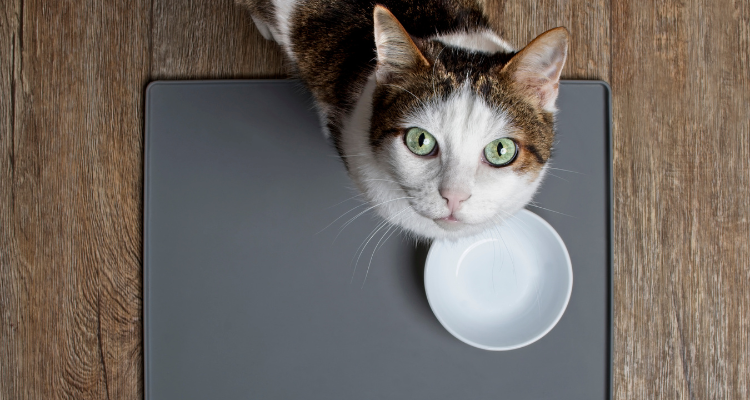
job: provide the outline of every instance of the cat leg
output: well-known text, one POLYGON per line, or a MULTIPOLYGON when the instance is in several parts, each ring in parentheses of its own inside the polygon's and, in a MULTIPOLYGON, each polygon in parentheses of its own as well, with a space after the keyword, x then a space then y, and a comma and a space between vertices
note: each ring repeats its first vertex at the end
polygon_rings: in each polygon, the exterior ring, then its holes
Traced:
POLYGON ((329 121, 328 117, 331 107, 324 103, 320 102, 316 102, 316 106, 315 108, 317 112, 319 119, 322 132, 325 138, 330 138, 330 130, 328 126, 329 121))

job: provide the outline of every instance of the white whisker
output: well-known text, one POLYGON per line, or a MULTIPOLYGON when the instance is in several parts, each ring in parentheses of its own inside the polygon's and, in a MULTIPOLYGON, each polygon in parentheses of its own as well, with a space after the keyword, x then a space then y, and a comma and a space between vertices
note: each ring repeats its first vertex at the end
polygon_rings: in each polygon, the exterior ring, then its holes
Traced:
POLYGON ((326 207, 325 209, 329 209, 335 207, 348 201, 354 199, 363 195, 363 193, 361 193, 354 196, 348 198, 342 201, 331 206, 326 207))
POLYGON ((566 179, 561 177, 550 172, 547 172, 547 176, 548 175, 555 177, 569 183, 571 182, 566 179))
POLYGON ((344 217, 346 215, 359 208, 368 204, 369 203, 363 203, 356 206, 343 214, 330 223, 325 227, 316 233, 316 235, 321 233, 340 219, 344 217))
POLYGON ((392 220, 394 220, 402 213, 410 208, 407 206, 392 217, 391 216, 391 220, 385 220, 378 224, 371 234, 367 236, 365 240, 361 246, 355 251, 355 255, 357 255, 357 250, 359 253, 353 270, 352 277, 352 281, 357 269, 358 263, 364 251, 369 243, 379 231, 389 223, 393 223, 392 220))
POLYGON ((342 158, 357 157, 361 157, 371 155, 367 153, 361 153, 359 154, 354 154, 338 156, 332 156, 330 157, 342 158))
POLYGON ((573 218, 576 218, 572 216, 561 212, 546 208, 533 204, 530 202, 528 205, 532 207, 534 207, 548 211, 562 215, 573 218))
POLYGON ((355 251, 350 262, 354 264, 352 275, 350 280, 350 284, 353 283, 353 279, 355 275, 359 259, 365 248, 367 244, 371 239, 382 227, 386 225, 388 221, 384 220, 377 224, 376 226, 370 234, 366 236, 365 240, 360 245, 355 251), (356 257, 356 263, 353 263, 356 257))
POLYGON ((384 179, 365 179, 361 181, 363 182, 380 181, 382 181, 394 183, 398 184, 398 182, 392 180, 384 179))
POLYGON ((404 88, 400 86, 399 85, 386 83, 386 85, 396 87, 408 93, 414 97, 422 106, 426 108, 427 106, 423 101, 411 92, 404 88))
POLYGON ((575 171, 558 168, 549 167, 548 165, 547 169, 562 171, 576 174, 585 175, 587 174, 575 171))
POLYGON ((491 231, 489 231, 491 238, 495 240, 492 241, 493 251, 493 262, 491 265, 491 281, 492 285, 493 293, 496 293, 496 287, 495 283, 494 276, 495 267, 497 263, 497 257, 496 244, 495 244, 497 240, 494 237, 494 233, 491 231))
MULTIPOLYGON (((515 215, 503 210, 497 210, 500 212, 504 213, 506 217, 505 221, 506 220, 509 221, 511 220, 516 221, 520 221, 524 226, 528 227, 526 224, 515 215)), ((505 222, 501 220, 499 223, 505 222)))
MULTIPOLYGON (((493 226, 500 238, 501 242, 502 242, 511 261, 511 263, 514 279, 516 284, 518 283, 517 278, 516 272, 515 265, 512 254, 509 249, 509 248, 502 235, 498 227, 498 224, 493 225, 493 226)), ((509 224, 508 227, 512 229, 509 224)))
MULTIPOLYGON (((371 256, 363 283, 361 288, 363 288, 366 282, 375 252, 381 245, 380 241, 385 237, 385 241, 381 244, 384 245, 396 231, 396 229, 393 229, 388 237, 384 236, 389 233, 387 232, 393 228, 398 228, 398 226, 394 224, 386 231, 376 245, 371 256)), ((411 218, 410 216, 407 220, 411 218)), ((403 231, 403 228, 400 229, 403 231)), ((402 212, 404 211, 406 210, 402 210, 402 212)))
POLYGON ((342 227, 334 240, 334 244, 338 237, 343 231, 346 227, 359 217, 368 211, 373 209, 381 205, 395 201, 400 200, 414 198, 412 197, 407 196, 405 197, 401 197, 394 199, 388 200, 374 205, 366 209, 358 214, 354 217, 347 221, 342 227))
POLYGON ((374 255, 380 244, 383 239, 393 227, 394 226, 389 226, 376 244, 371 255, 371 257, 368 263, 368 266, 366 270, 366 274, 362 284, 361 289, 363 289, 367 279, 374 255))

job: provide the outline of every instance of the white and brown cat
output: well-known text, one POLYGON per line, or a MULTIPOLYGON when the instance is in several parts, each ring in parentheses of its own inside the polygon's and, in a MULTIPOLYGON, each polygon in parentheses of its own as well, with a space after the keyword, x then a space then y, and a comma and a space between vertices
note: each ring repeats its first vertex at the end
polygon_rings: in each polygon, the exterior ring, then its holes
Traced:
POLYGON ((249 8, 254 21, 263 36, 281 45, 294 71, 313 94, 325 133, 330 136, 353 181, 384 219, 421 238, 450 238, 477 233, 510 216, 530 202, 544 175, 553 144, 555 103, 560 74, 567 56, 568 30, 558 27, 542 34, 517 52, 491 30, 480 1, 462 0, 401 1, 319 0, 239 0, 249 8))

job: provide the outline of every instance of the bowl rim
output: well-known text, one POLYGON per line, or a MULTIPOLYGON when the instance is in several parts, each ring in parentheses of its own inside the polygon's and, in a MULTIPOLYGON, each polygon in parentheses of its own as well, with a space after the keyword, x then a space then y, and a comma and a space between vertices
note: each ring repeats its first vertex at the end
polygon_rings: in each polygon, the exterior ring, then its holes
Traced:
POLYGON ((550 332, 557 324, 565 312, 569 303, 572 294, 573 278, 572 264, 569 253, 563 240, 554 228, 544 219, 535 213, 524 208, 513 214, 525 213, 535 219, 551 232, 561 247, 565 256, 568 282, 565 300, 553 321, 539 334, 521 343, 509 346, 490 346, 475 342, 461 335, 451 328, 438 313, 433 305, 430 296, 430 291, 427 281, 427 276, 431 263, 431 258, 434 257, 434 248, 443 242, 442 240, 432 242, 426 258, 423 278, 427 300, 432 312, 444 328, 455 337, 465 343, 478 348, 491 351, 506 351, 521 348, 529 345, 539 340, 550 332))

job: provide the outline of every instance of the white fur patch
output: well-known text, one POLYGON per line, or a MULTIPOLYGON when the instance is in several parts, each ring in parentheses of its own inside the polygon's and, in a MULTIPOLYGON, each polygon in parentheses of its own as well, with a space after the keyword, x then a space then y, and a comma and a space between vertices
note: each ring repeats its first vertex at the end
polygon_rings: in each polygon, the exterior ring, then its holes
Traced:
POLYGON ((272 34, 268 25, 260 19, 255 17, 256 16, 251 16, 252 19, 257 28, 263 37, 263 38, 267 40, 271 40, 275 41, 272 34))
POLYGON ((290 38, 290 34, 291 30, 290 25, 290 19, 296 7, 300 0, 271 0, 275 8, 276 25, 270 28, 270 29, 276 42, 280 44, 289 58, 293 61, 297 61, 293 53, 290 38))
POLYGON ((482 161, 484 147, 497 138, 514 136, 508 118, 502 110, 494 109, 474 93, 468 83, 446 100, 427 103, 416 109, 404 120, 399 128, 421 127, 431 133, 438 141, 439 151, 437 157, 420 157, 409 151, 401 138, 393 138, 383 145, 386 153, 375 155, 369 144, 369 127, 372 110, 371 102, 376 83, 372 76, 356 106, 344 125, 342 140, 344 155, 348 164, 351 177, 382 217, 421 237, 434 238, 457 238, 465 235, 477 233, 515 213, 531 199, 539 185, 543 172, 533 180, 516 172, 511 168, 494 168, 482 161), (446 200, 439 194, 441 189, 468 191, 471 195, 453 215, 461 222, 457 224, 439 220, 450 215, 446 200))
POLYGON ((435 36, 433 39, 441 42, 446 45, 472 51, 488 53, 493 53, 502 52, 506 53, 514 51, 513 47, 493 32, 488 30, 473 32, 457 32, 435 36))

